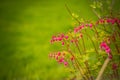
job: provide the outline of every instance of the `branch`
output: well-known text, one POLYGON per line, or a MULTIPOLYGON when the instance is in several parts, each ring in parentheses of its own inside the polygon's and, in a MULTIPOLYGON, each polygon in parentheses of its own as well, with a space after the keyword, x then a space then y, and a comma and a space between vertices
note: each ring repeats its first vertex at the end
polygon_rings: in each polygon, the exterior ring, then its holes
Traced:
POLYGON ((80 22, 77 18, 72 15, 72 13, 68 7, 66 3, 65 6, 69 14, 80 24, 80 22))
POLYGON ((109 56, 105 61, 96 79, 97 80, 103 80, 101 79, 104 72, 110 60, 109 56))

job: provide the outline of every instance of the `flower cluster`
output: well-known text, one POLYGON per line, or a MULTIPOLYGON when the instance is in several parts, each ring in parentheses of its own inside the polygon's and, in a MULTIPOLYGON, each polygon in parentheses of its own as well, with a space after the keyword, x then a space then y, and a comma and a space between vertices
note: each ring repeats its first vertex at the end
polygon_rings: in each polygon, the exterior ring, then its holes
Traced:
POLYGON ((114 23, 120 24, 120 19, 116 18, 103 18, 105 19, 101 19, 96 22, 96 24, 106 24, 104 23, 112 24, 116 24, 114 23))
POLYGON ((111 49, 110 48, 106 43, 107 42, 101 42, 100 46, 101 50, 105 50, 105 51, 108 55, 110 59, 112 59, 112 55, 109 53, 111 53, 111 49))
POLYGON ((60 34, 57 36, 52 36, 52 38, 50 42, 52 43, 57 42, 61 42, 63 46, 65 44, 64 39, 68 40, 67 39, 69 38, 68 35, 60 34))
MULTIPOLYGON (((66 53, 64 52, 53 52, 55 53, 51 53, 50 52, 49 57, 55 59, 58 63, 62 63, 66 66, 68 66, 68 61, 66 57, 66 53)), ((73 55, 72 57, 71 55, 70 60, 73 61, 74 59, 73 55)))
POLYGON ((78 23, 78 26, 77 24, 73 24, 76 26, 74 28, 65 34, 59 34, 55 36, 52 36, 51 43, 58 42, 60 42, 63 46, 62 47, 62 51, 50 53, 49 56, 51 58, 55 59, 58 63, 63 64, 63 65, 68 67, 73 70, 75 70, 71 72, 77 77, 69 80, 77 80, 75 79, 84 80, 106 80, 106 76, 110 76, 108 77, 112 79, 110 80, 117 79, 115 80, 119 79, 120 74, 119 76, 120 68, 119 70, 120 65, 120 61, 118 60, 120 56, 119 57, 120 51, 120 44, 119 46, 120 38, 120 23, 119 14, 115 15, 114 14, 114 13, 110 11, 111 13, 103 16, 99 14, 97 14, 96 10, 97 8, 98 6, 99 8, 104 10, 101 1, 97 1, 95 0, 93 5, 95 9, 93 9, 93 11, 99 19, 96 21, 87 20, 81 19, 81 20, 77 17, 71 13, 71 12, 67 6, 65 4, 66 8, 71 15, 78 23), (103 76, 103 74, 106 68, 107 69, 105 74, 103 76), (109 73, 110 69, 112 70, 111 73, 109 73), (106 56, 102 55, 105 54, 106 56), (107 63, 111 62, 110 63, 110 64, 107 63), (95 74, 98 73, 98 75, 95 74), (100 47, 99 49, 97 48, 100 47), (108 74, 107 72, 108 70, 108 74), (78 74, 79 73, 81 74, 78 74))
POLYGON ((103 24, 115 24, 116 23, 120 25, 120 19, 116 18, 105 18, 101 19, 99 19, 99 20, 95 22, 97 23, 88 23, 82 24, 79 26, 74 28, 74 32, 76 33, 81 31, 83 29, 88 27, 92 28, 94 25, 103 24))
MULTIPOLYGON (((95 45, 100 43, 100 50, 106 51, 104 52, 108 54, 107 59, 109 58, 109 60, 115 60, 111 58, 116 54, 112 53, 113 47, 112 47, 113 45, 116 49, 116 51, 114 51, 119 53, 119 46, 117 46, 117 44, 112 45, 112 43, 116 42, 118 40, 116 40, 120 34, 119 30, 115 32, 110 30, 112 30, 112 28, 106 28, 103 24, 109 25, 114 27, 114 29, 119 27, 120 25, 120 19, 116 18, 102 18, 95 22, 90 21, 92 22, 85 21, 87 22, 82 22, 79 26, 75 27, 72 31, 68 32, 65 34, 59 34, 56 36, 52 36, 51 43, 58 42, 59 42, 63 45, 66 45, 61 47, 65 47, 61 49, 65 49, 66 50, 51 53, 50 52, 49 57, 55 59, 58 63, 63 64, 68 67, 72 68, 76 71, 80 70, 81 76, 85 77, 84 76, 86 75, 81 75, 84 74, 88 74, 92 76, 88 76, 87 75, 85 80, 89 80, 90 77, 91 79, 94 74, 91 70, 94 70, 94 65, 93 68, 91 64, 88 63, 92 62, 91 58, 87 58, 90 56, 90 57, 93 55, 89 54, 94 50, 93 52, 98 53, 96 59, 100 60, 99 61, 100 64, 101 62, 101 61, 105 59, 105 57, 101 57, 101 55, 99 55, 99 50, 96 48, 99 46, 95 45), (103 26, 104 29, 98 27, 103 26), (89 43, 85 42, 88 40, 89 43), (95 27, 99 25, 101 26, 97 27, 95 27), (92 72, 87 72, 87 71, 91 71, 92 72), (115 33, 117 34, 119 35, 115 35, 115 33), (87 40, 84 39, 87 38, 87 40), (86 30, 89 29, 91 30, 86 30), (102 34, 103 31, 103 36, 102 34), (93 46, 90 45, 92 44, 93 46), (109 29, 107 30, 105 29, 109 29), (97 38, 96 36, 97 34, 97 38), (85 59, 84 57, 85 55, 85 59), (88 79, 86 78, 88 77, 88 79), (87 67, 84 67, 85 66, 87 67), (81 71, 82 70, 84 71, 81 71)), ((118 67, 118 64, 113 64, 111 69, 115 71, 118 67)), ((97 63, 96 60, 95 63, 97 63)), ((99 66, 98 64, 97 66, 99 66)), ((93 80, 92 78, 91 80, 93 80)), ((97 69, 96 70, 97 72, 97 69)))
POLYGON ((74 33, 80 32, 81 30, 88 27, 92 28, 93 27, 93 23, 89 23, 87 24, 83 24, 75 28, 74 29, 74 33))
MULTIPOLYGON (((78 42, 78 38, 83 38, 83 35, 82 30, 89 27, 92 29, 93 27, 97 28, 95 26, 99 24, 107 24, 105 23, 109 24, 113 24, 112 25, 116 23, 116 24, 120 24, 120 19, 116 18, 103 18, 101 19, 100 19, 97 21, 93 23, 94 22, 83 23, 77 27, 75 27, 73 31, 74 35, 77 33, 79 33, 79 36, 78 36, 74 38, 73 35, 71 38, 70 34, 68 37, 68 34, 65 34, 61 33, 63 34, 59 34, 56 36, 52 36, 52 38, 50 42, 52 43, 57 42, 61 42, 62 45, 65 45, 65 42, 69 42, 68 41, 72 43, 75 43, 73 42, 77 43, 78 42)), ((103 41, 100 45, 100 47, 103 51, 104 49, 107 54, 108 54, 109 58, 112 58, 111 51, 110 47, 107 45, 107 43, 110 44, 110 38, 107 37, 106 39, 109 39, 105 42, 103 41)))

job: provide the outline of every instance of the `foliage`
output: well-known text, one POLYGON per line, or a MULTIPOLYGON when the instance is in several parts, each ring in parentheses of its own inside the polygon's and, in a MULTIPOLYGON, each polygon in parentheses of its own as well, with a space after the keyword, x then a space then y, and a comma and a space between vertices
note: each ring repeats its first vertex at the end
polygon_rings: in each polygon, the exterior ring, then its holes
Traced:
POLYGON ((99 75, 99 71, 103 68, 101 68, 104 63, 105 59, 108 57, 109 61, 110 60, 109 64, 106 64, 107 68, 104 73, 104 75, 102 72, 102 80, 106 80, 106 78, 113 80, 114 79, 119 79, 120 71, 120 43, 119 45, 120 39, 120 16, 119 16, 117 11, 114 11, 113 5, 113 1, 101 1, 97 0, 99 1, 93 1, 93 3, 91 6, 93 9, 93 11, 98 18, 98 20, 97 21, 89 20, 85 20, 83 19, 79 20, 77 15, 73 14, 66 5, 66 7, 68 11, 71 15, 78 23, 77 27, 74 28, 74 29, 67 32, 65 34, 61 33, 57 35, 53 35, 51 40, 51 44, 57 43, 58 42, 62 45, 60 50, 57 52, 53 52, 49 54, 50 59, 51 58, 54 58, 58 63, 62 64, 71 70, 70 72, 74 74, 73 79, 82 80, 94 80, 99 75), (106 5, 108 5, 108 9, 106 11, 106 5), (100 13, 104 11, 106 13, 100 13))

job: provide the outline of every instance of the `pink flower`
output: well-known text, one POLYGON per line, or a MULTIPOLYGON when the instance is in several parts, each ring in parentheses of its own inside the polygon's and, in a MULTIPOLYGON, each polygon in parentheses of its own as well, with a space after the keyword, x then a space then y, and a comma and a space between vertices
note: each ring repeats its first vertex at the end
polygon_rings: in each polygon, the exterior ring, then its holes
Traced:
POLYGON ((74 28, 74 33, 76 33, 80 30, 78 28, 74 28))
POLYGON ((90 25, 86 24, 84 25, 87 27, 90 25))
POLYGON ((57 41, 57 37, 54 37, 53 40, 56 41, 57 41))
POLYGON ((63 45, 66 43, 62 42, 62 46, 63 45))
POLYGON ((108 45, 107 44, 104 46, 106 50, 110 49, 108 45))
POLYGON ((63 34, 59 35, 62 37, 60 38, 64 38, 65 35, 63 34))
POLYGON ((59 60, 59 64, 60 63, 64 62, 64 58, 60 58, 59 60))
POLYGON ((61 41, 62 43, 63 46, 65 44, 62 42, 63 40, 63 38, 68 39, 68 36, 63 35, 65 34, 61 34, 57 36, 52 36, 52 39, 50 41, 51 44, 55 42, 61 41))
POLYGON ((111 52, 110 48, 108 49, 106 49, 106 53, 110 53, 111 52))
POLYGON ((66 36, 65 35, 65 39, 68 39, 70 37, 66 36))
POLYGON ((104 50, 107 45, 105 42, 103 42, 100 44, 100 48, 104 50))
POLYGON ((113 24, 119 20, 116 18, 114 18, 112 19, 109 18, 105 20, 107 21, 105 22, 113 24))
POLYGON ((111 50, 109 46, 104 42, 103 41, 100 45, 100 47, 102 50, 106 50, 105 51, 108 55, 109 58, 112 59, 112 55, 110 54, 111 50))
POLYGON ((100 19, 99 21, 102 25, 103 23, 104 25, 105 21, 104 19, 100 19))
POLYGON ((106 19, 106 22, 109 23, 111 22, 111 19, 107 18, 109 19, 106 19))
POLYGON ((62 41, 62 38, 60 37, 57 38, 58 41, 62 41))
POLYGON ((80 31, 80 30, 84 28, 84 25, 81 25, 75 28, 74 29, 74 33, 76 33, 80 31))
POLYGON ((93 24, 91 23, 89 25, 91 29, 93 26, 93 24))
POLYGON ((53 39, 57 36, 52 36, 52 40, 53 39))
POLYGON ((119 19, 118 18, 114 18, 114 19, 116 23, 119 19))
POLYGON ((68 64, 68 62, 65 61, 64 64, 66 67, 68 64))
POLYGON ((60 56, 61 54, 61 52, 58 52, 57 55, 60 56))
POLYGON ((112 19, 111 22, 113 25, 115 23, 115 19, 112 19))
POLYGON ((72 43, 75 41, 72 39, 71 42, 72 43))
POLYGON ((84 25, 82 25, 81 24, 80 29, 83 29, 84 27, 84 25))
POLYGON ((117 23, 120 24, 120 20, 118 18, 117 23))
POLYGON ((56 36, 52 36, 52 41, 56 41, 56 36))

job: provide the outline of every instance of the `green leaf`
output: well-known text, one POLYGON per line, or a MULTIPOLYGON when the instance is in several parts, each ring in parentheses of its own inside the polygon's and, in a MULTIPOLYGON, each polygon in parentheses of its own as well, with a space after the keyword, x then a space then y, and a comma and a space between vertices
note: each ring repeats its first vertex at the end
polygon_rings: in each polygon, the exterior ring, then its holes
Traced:
POLYGON ((92 5, 89 6, 94 9, 96 8, 96 6, 92 4, 92 5))

